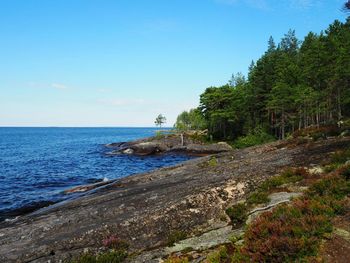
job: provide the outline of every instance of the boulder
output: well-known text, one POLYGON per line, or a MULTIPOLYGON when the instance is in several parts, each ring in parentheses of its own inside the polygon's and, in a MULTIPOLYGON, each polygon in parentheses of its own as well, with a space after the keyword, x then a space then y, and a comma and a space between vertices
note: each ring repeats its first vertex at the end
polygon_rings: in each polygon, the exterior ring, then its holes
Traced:
POLYGON ((133 152, 133 154, 143 156, 147 155, 158 154, 166 151, 169 149, 164 144, 152 142, 141 142, 143 143, 138 143, 131 146, 130 146, 129 150, 130 148, 133 152))
POLYGON ((233 149, 230 145, 224 142, 222 142, 218 143, 205 145, 197 144, 191 144, 186 147, 186 151, 190 153, 207 154, 212 154, 216 153, 225 152, 229 151, 233 149))

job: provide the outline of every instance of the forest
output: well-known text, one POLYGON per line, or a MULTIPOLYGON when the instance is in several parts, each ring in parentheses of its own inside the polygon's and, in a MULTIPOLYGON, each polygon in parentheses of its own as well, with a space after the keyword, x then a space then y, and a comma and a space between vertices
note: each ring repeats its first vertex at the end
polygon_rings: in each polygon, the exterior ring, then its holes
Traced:
POLYGON ((175 126, 179 129, 207 129, 211 138, 234 141, 238 138, 256 134, 263 137, 262 140, 277 139, 284 139, 295 131, 309 127, 318 127, 326 125, 341 125, 350 118, 350 16, 343 22, 336 20, 325 30, 319 33, 310 32, 302 41, 298 40, 294 30, 289 30, 277 44, 272 37, 268 40, 266 52, 256 61, 252 61, 246 76, 241 73, 234 73, 226 85, 218 87, 209 87, 200 95, 199 108, 181 113, 178 117, 175 126))

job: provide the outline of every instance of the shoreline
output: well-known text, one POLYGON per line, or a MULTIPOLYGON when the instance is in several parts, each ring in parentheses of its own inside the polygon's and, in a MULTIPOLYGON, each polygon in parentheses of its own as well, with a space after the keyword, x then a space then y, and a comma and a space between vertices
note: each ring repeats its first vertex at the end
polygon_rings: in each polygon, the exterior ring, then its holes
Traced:
POLYGON ((278 173, 288 166, 299 166, 312 167, 328 157, 331 152, 350 147, 350 138, 337 138, 303 144, 292 143, 281 141, 245 149, 232 151, 190 160, 171 167, 166 167, 153 171, 129 176, 95 190, 91 193, 82 197, 32 215, 27 215, 8 225, 0 228, 0 261, 9 262, 33 261, 38 262, 57 262, 77 256, 84 251, 98 252, 102 245, 102 240, 108 236, 116 235, 130 245, 130 252, 138 254, 160 247, 166 246, 167 240, 173 231, 182 230, 189 236, 194 236, 229 224, 220 219, 227 206, 242 200, 262 182, 278 173))

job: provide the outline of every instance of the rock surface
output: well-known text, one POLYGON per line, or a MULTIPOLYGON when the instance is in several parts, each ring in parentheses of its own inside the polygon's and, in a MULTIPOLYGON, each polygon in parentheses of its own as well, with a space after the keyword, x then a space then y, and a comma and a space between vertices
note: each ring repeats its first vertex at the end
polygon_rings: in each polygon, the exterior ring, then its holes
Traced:
POLYGON ((132 154, 142 156, 158 154, 169 152, 180 152, 184 153, 201 155, 218 153, 230 151, 232 150, 232 147, 228 144, 224 142, 215 143, 211 144, 206 144, 192 138, 188 136, 184 136, 184 142, 179 135, 170 134, 172 135, 165 135, 160 138, 156 137, 153 137, 135 141, 126 143, 112 143, 105 146, 116 149, 108 153, 112 155, 119 154, 132 154))
POLYGON ((0 224, 0 262, 56 262, 74 257, 87 250, 98 251, 102 246, 102 240, 111 235, 116 235, 130 244, 130 253, 137 253, 165 246, 170 233, 175 230, 186 232, 190 236, 198 236, 217 228, 225 208, 243 199, 258 185, 269 177, 276 175, 287 166, 302 166, 307 167, 311 164, 319 163, 328 158, 331 152, 350 147, 350 138, 319 141, 301 145, 277 142, 261 146, 227 152, 188 161, 174 167, 160 169, 156 171, 127 177, 96 189, 90 194, 75 200, 58 204, 28 216, 24 216, 13 222, 0 224))

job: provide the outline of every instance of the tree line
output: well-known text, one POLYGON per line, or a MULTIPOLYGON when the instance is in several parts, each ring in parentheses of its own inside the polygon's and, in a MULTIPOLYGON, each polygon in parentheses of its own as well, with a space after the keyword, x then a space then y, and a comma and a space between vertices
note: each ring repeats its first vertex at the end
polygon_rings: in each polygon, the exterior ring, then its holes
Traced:
POLYGON ((219 87, 209 87, 200 96, 200 106, 196 109, 179 115, 176 126, 196 126, 205 127, 214 138, 233 140, 238 137, 253 133, 257 131, 262 131, 276 138, 283 139, 289 134, 296 130, 311 126, 317 126, 329 124, 336 124, 350 117, 350 17, 345 22, 335 21, 325 30, 318 34, 311 32, 301 41, 296 38, 295 30, 289 30, 277 45, 272 37, 268 40, 267 50, 256 62, 252 61, 246 77, 240 73, 234 74, 231 79, 226 85, 219 87), (191 115, 196 124, 182 117, 191 115))

